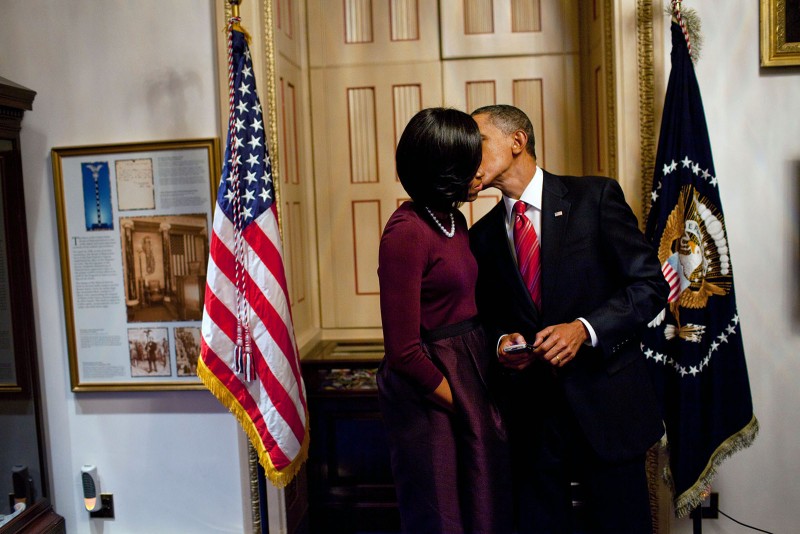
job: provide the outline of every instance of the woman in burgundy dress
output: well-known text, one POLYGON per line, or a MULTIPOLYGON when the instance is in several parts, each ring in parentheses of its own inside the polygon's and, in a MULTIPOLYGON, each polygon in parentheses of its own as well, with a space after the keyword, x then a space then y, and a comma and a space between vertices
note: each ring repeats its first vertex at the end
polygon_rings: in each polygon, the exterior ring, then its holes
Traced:
POLYGON ((381 238, 379 256, 380 301, 386 354, 378 373, 380 404, 388 434, 403 531, 411 533, 500 533, 510 531, 510 494, 505 432, 497 410, 487 391, 487 375, 495 350, 490 346, 477 319, 475 296, 477 265, 470 251, 466 220, 457 208, 462 202, 474 200, 481 188, 481 135, 472 117, 455 109, 429 108, 415 115, 404 130, 396 151, 397 174, 411 201, 403 203, 391 216, 381 238))

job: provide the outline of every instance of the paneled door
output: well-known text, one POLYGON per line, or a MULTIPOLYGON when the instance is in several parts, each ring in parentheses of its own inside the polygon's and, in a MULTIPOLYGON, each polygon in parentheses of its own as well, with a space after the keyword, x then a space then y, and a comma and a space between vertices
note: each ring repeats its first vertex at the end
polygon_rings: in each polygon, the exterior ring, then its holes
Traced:
MULTIPOLYGON (((535 0, 345 0, 337 1, 309 0, 309 61, 318 235, 321 323, 324 338, 380 337, 379 288, 377 274, 378 247, 382 229, 392 212, 407 197, 395 175, 394 152, 400 134, 412 115, 422 108, 442 105, 470 111, 484 104, 511 103, 526 111, 534 123, 540 165, 554 172, 581 174, 582 164, 578 6, 572 1, 542 2, 535 0)), ((499 192, 491 188, 461 208, 471 225, 501 200, 499 192)))
POLYGON ((441 64, 439 50, 438 7, 436 2, 412 0, 309 0, 309 52, 320 271, 321 323, 328 337, 379 337, 381 325, 377 271, 378 247, 383 227, 391 214, 407 197, 396 176, 394 158, 396 144, 408 120, 420 109, 442 104, 441 64))
MULTIPOLYGON (((580 90, 578 74, 579 62, 577 54, 556 54, 524 57, 480 58, 443 61, 443 90, 446 105, 471 111, 485 105, 498 104, 511 104, 523 110, 530 118, 533 125, 538 166, 558 174, 582 174, 582 137, 580 127, 580 90)), ((483 195, 497 190, 489 189, 483 195)))
POLYGON ((324 104, 324 113, 314 114, 314 153, 316 166, 319 238, 322 320, 323 328, 381 328, 377 268, 379 242, 383 227, 391 214, 407 197, 396 176, 394 160, 394 151, 400 135, 411 116, 423 108, 441 105, 441 72, 438 62, 312 70, 312 100, 324 104))

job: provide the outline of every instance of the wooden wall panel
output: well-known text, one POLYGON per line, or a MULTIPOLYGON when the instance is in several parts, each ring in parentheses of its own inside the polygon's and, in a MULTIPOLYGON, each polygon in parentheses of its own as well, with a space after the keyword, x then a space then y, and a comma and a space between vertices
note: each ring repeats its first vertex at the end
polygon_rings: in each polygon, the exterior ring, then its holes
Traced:
POLYGON ((487 81, 466 81, 466 105, 464 109, 470 112, 480 107, 489 105, 493 105, 497 103, 496 94, 496 85, 494 80, 487 81))
MULTIPOLYGON (((319 313, 318 280, 317 234, 315 222, 311 151, 304 148, 311 145, 308 123, 308 91, 307 78, 299 67, 291 61, 289 55, 281 53, 276 54, 276 98, 278 125, 278 147, 270 147, 271 154, 278 162, 279 180, 276 184, 283 241, 284 260, 296 338, 300 348, 313 341, 320 336, 319 313)), ((263 98, 266 93, 259 87, 263 98)))
POLYGON ((512 85, 512 104, 525 112, 531 121, 534 129, 534 138, 538 164, 543 167, 546 166, 546 145, 545 114, 543 88, 543 79, 527 79, 525 80, 513 80, 512 85))
POLYGON ((476 107, 466 100, 476 93, 469 88, 475 85, 475 78, 482 80, 482 84, 493 83, 496 92, 495 103, 504 103, 517 105, 529 115, 533 123, 539 163, 552 172, 564 174, 581 174, 583 169, 581 152, 582 142, 580 119, 580 107, 572 104, 580 99, 578 55, 548 55, 522 58, 501 58, 443 61, 443 80, 446 105, 471 111, 476 107))
POLYGON ((418 63, 311 69, 312 98, 318 227, 320 244, 320 281, 322 326, 328 331, 357 328, 380 328, 380 316, 377 282, 377 261, 378 241, 383 227, 397 204, 397 199, 407 196, 396 178, 394 155, 397 138, 412 115, 421 108, 442 105, 441 72, 438 63, 418 63), (356 174, 363 179, 350 179, 351 131, 355 122, 362 124, 358 129, 369 132, 372 145, 365 153, 370 154, 370 170, 356 174), (357 107, 370 117, 356 120, 351 97, 357 93, 360 98, 369 93, 369 104, 359 103, 357 107))
POLYGON ((355 295, 379 295, 379 289, 377 270, 379 244, 383 226, 381 219, 381 211, 380 200, 364 200, 352 202, 352 217, 353 239, 352 248, 354 259, 354 267, 355 295))
POLYGON ((418 0, 390 0, 390 27, 391 31, 390 38, 391 41, 411 41, 418 40, 420 35, 419 20, 419 7, 418 0))
POLYGON ((374 87, 355 87, 347 89, 348 119, 348 131, 350 162, 350 179, 352 183, 371 183, 379 181, 377 161, 375 93, 374 87))
POLYGON ((299 171, 297 91, 294 84, 281 78, 280 83, 280 110, 283 127, 281 129, 282 161, 283 165, 282 172, 283 181, 298 184, 300 180, 299 171))
POLYGON ((286 227, 290 236, 291 249, 289 253, 291 260, 291 267, 290 272, 292 277, 290 286, 292 306, 296 306, 305 301, 307 292, 307 278, 306 274, 308 259, 305 246, 307 242, 306 220, 302 202, 296 201, 288 204, 286 210, 286 227))
POLYGON ((464 35, 487 34, 494 33, 493 8, 493 0, 463 0, 464 18, 464 35))
POLYGON ((303 209, 304 203, 300 202, 292 202, 292 204, 287 212, 291 215, 293 221, 300 221, 300 223, 293 226, 291 230, 292 234, 292 255, 295 259, 292 263, 296 278, 292 286, 294 293, 293 300, 298 304, 306 300, 306 294, 308 290, 308 281, 305 275, 305 267, 308 263, 308 254, 306 254, 306 247, 308 243, 306 227, 306 221, 305 212, 303 209))
POLYGON ((473 224, 492 209, 496 203, 500 201, 502 197, 501 193, 496 189, 490 188, 481 192, 476 200, 470 203, 465 203, 460 208, 466 219, 469 226, 473 224))
POLYGON ((439 12, 437 2, 429 0, 308 0, 309 46, 309 59, 311 67, 351 66, 369 64, 384 64, 398 62, 423 62, 439 60, 439 12))
POLYGON ((536 32, 541 31, 541 6, 539 0, 511 0, 511 9, 512 33, 536 32))
POLYGON ((536 0, 440 0, 442 13, 446 13, 441 22, 442 42, 442 55, 443 59, 544 54, 576 53, 579 49, 578 28, 578 3, 573 1, 540 2, 536 0))
POLYGON ((411 85, 396 85, 392 87, 393 95, 393 119, 395 136, 394 141, 395 148, 405 127, 413 116, 422 109, 421 105, 422 97, 420 84, 413 84, 411 85))
MULTIPOLYGON (((273 15, 275 22, 274 35, 276 51, 296 66, 300 66, 303 62, 302 55, 302 43, 298 35, 303 35, 304 28, 301 26, 304 14, 303 0, 273 0, 273 15)), ((243 23, 251 32, 257 30, 246 23, 243 16, 243 23)))
POLYGON ((344 0, 345 44, 362 43, 368 43, 373 41, 372 10, 372 0, 344 0))
POLYGON ((298 0, 273 0, 274 14, 276 29, 290 39, 294 37, 296 21, 293 15, 297 8, 296 4, 298 0))
POLYGON ((608 85, 609 57, 607 53, 603 27, 604 18, 603 7, 599 2, 593 0, 586 8, 584 15, 581 19, 584 64, 582 68, 582 76, 584 80, 582 94, 582 107, 584 143, 583 159, 584 171, 588 174, 610 175, 615 173, 611 159, 613 145, 609 144, 609 120, 608 85))

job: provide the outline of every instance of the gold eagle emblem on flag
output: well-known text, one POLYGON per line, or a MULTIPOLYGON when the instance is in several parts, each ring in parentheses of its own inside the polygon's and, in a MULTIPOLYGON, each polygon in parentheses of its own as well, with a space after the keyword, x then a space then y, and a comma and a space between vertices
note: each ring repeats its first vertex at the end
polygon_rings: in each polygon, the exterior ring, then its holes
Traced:
MULTIPOLYGON (((682 324, 680 320, 680 308, 695 309, 705 308, 710 297, 726 295, 730 290, 732 278, 725 226, 722 214, 708 198, 700 194, 690 185, 685 185, 681 189, 676 205, 668 216, 659 242, 658 257, 671 288, 668 306, 676 324, 666 324, 664 333, 667 340, 677 336, 687 341, 700 342, 705 331, 705 326, 690 323, 682 324)), ((662 323, 667 314, 663 313, 649 325, 655 327, 662 323)))

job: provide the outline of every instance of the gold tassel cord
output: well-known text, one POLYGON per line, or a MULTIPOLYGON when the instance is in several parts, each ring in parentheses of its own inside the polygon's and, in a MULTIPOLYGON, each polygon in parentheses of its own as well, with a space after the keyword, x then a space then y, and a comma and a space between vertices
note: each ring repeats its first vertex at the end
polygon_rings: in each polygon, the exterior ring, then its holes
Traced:
POLYGON ((305 432, 303 442, 297 455, 288 466, 280 470, 275 467, 262 441, 257 429, 245 410, 234 396, 207 366, 203 360, 199 358, 197 374, 207 389, 236 417, 249 439, 258 456, 259 462, 264 469, 266 476, 276 488, 285 488, 297 474, 308 457, 309 439, 309 418, 308 411, 305 412, 305 432))
POLYGON ((682 1, 672 0, 667 5, 665 9, 666 14, 670 15, 674 21, 680 25, 686 38, 690 57, 693 63, 697 63, 699 59, 703 43, 703 38, 701 32, 701 22, 699 17, 694 9, 682 7, 682 1))

